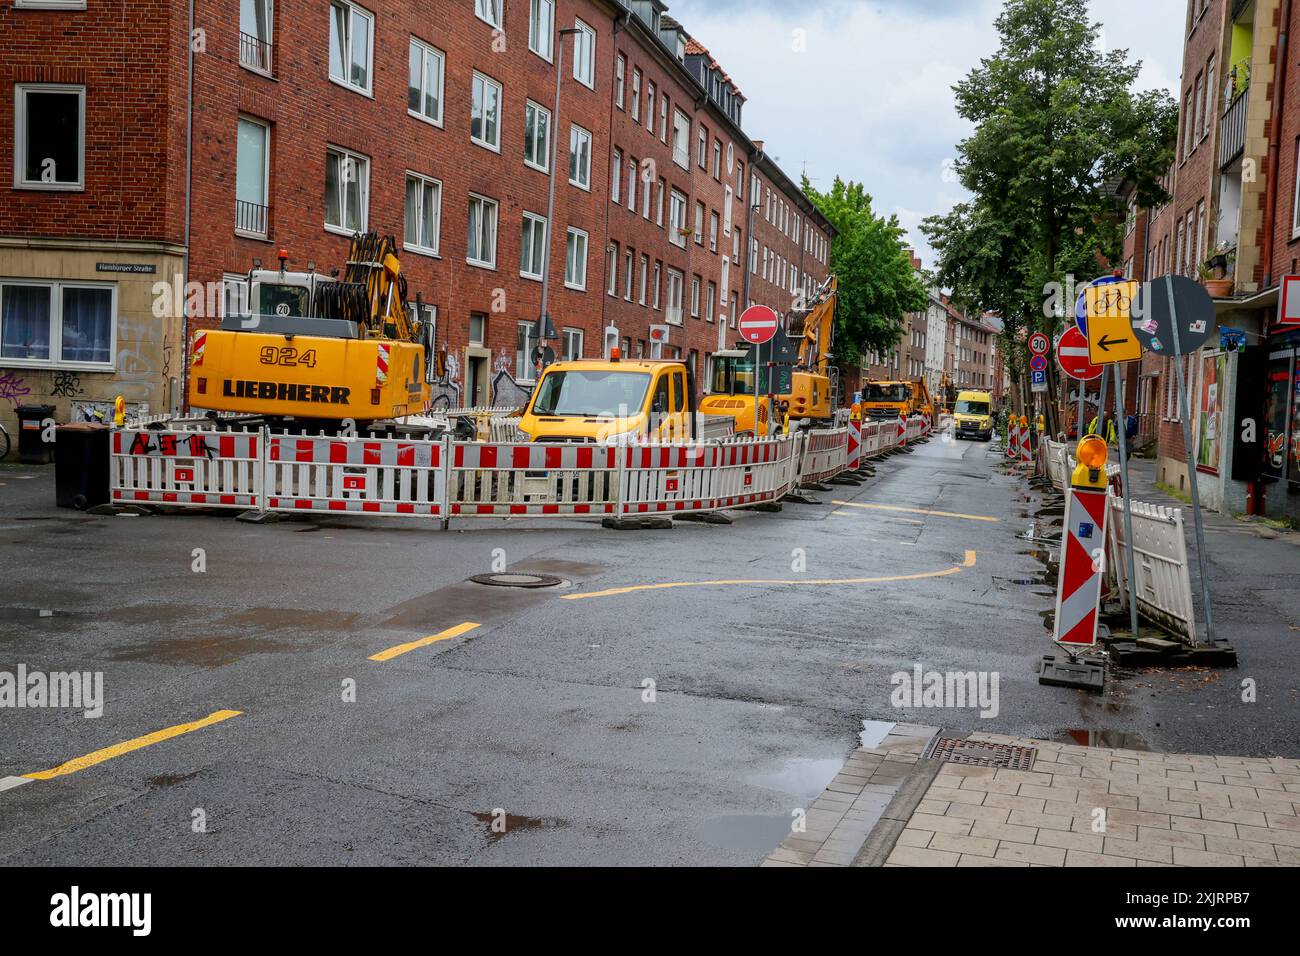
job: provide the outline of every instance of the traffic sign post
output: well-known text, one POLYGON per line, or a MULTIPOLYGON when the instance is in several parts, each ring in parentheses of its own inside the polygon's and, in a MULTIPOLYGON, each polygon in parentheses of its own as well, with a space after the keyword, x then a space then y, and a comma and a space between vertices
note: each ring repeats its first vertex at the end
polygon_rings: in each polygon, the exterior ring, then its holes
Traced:
MULTIPOLYGON (((1179 404, 1188 469, 1207 642, 1214 643, 1211 598, 1208 580, 1204 533, 1191 424, 1190 399, 1187 389, 1182 357, 1198 350, 1217 328, 1213 301, 1202 285, 1182 276, 1167 275, 1144 285, 1140 291, 1134 328, 1150 350, 1173 357, 1179 397, 1179 404)), ((1193 646, 1200 643, 1194 627, 1190 636, 1193 646)))
MULTIPOLYGON (((737 323, 738 330, 745 340, 755 345, 755 399, 757 404, 760 383, 759 376, 763 367, 761 352, 761 345, 771 342, 779 327, 779 318, 775 311, 766 306, 754 305, 744 310, 737 323)), ((768 434, 774 434, 777 426, 772 381, 772 347, 769 345, 769 358, 767 365, 768 434)))

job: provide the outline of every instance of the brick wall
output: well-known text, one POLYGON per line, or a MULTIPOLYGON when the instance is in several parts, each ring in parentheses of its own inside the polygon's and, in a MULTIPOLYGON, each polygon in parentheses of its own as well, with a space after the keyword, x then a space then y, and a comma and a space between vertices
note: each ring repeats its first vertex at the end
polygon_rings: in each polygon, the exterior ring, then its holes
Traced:
POLYGON ((107 240, 160 240, 178 243, 182 238, 182 214, 175 187, 183 153, 183 138, 176 137, 176 119, 183 116, 183 103, 177 104, 176 75, 184 76, 186 26, 182 5, 170 0, 96 0, 87 11, 17 9, 11 1, 0 4, 0 157, 14 157, 15 115, 15 83, 75 84, 85 87, 84 189, 76 191, 14 189, 11 169, 0 182, 7 195, 0 205, 0 234, 107 240))

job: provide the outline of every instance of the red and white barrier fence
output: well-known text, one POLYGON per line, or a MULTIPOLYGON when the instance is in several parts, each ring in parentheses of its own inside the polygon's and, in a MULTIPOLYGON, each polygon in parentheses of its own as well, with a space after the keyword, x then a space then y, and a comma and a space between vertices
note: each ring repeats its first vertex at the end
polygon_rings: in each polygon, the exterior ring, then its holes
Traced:
POLYGON ((456 442, 449 434, 438 440, 368 436, 303 436, 218 430, 205 422, 177 423, 171 428, 127 428, 114 431, 111 448, 111 494, 113 502, 224 508, 289 513, 348 513, 412 517, 617 516, 699 513, 779 500, 799 484, 826 481, 925 433, 925 422, 917 417, 897 431, 894 422, 850 423, 842 427, 767 438, 707 443, 626 445, 456 442), (850 434, 856 439, 855 460, 850 462, 850 434))
POLYGON ((204 430, 140 430, 116 430, 112 436, 110 455, 110 477, 111 499, 115 504, 144 503, 246 509, 257 506, 262 494, 262 436, 257 433, 204 430))

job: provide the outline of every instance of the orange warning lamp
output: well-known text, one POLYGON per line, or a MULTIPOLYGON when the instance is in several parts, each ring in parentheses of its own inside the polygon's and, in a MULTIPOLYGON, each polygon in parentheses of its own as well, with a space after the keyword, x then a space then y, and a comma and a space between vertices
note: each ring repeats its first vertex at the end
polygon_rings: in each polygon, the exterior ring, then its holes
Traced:
POLYGON ((1087 435, 1079 442, 1076 449, 1077 466, 1072 476, 1072 486, 1081 488, 1102 489, 1106 486, 1104 471, 1109 455, 1107 443, 1097 435, 1087 435))
POLYGON ((610 350, 609 361, 616 363, 621 361, 621 349, 618 347, 612 347, 610 350))

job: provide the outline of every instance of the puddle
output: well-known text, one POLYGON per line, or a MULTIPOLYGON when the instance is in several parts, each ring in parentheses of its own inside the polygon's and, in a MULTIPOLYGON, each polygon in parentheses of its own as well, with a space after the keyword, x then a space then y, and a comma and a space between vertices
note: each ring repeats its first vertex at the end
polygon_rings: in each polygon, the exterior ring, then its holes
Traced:
POLYGON ((488 840, 494 842, 518 830, 560 829, 569 827, 569 821, 556 818, 536 818, 505 813, 503 817, 494 811, 472 812, 475 818, 486 825, 488 840), (504 829, 499 828, 503 825, 498 823, 498 819, 503 821, 504 829))
POLYGON ((753 785, 809 799, 819 796, 845 763, 843 757, 825 759, 797 758, 787 761, 775 770, 750 776, 747 781, 753 785))
POLYGON ((860 745, 866 749, 871 749, 879 746, 895 726, 897 722, 887 721, 862 720, 863 728, 859 735, 860 745))
POLYGON ((1141 751, 1150 751, 1150 745, 1138 735, 1123 731, 1076 729, 1063 729, 1054 739, 1082 746, 1141 751))
POLYGON ((789 834, 792 818, 781 816, 747 815, 732 815, 705 820, 696 830, 700 838, 711 845, 725 849, 763 854, 767 854, 789 834))
POLYGON ((224 635, 202 639, 183 639, 155 640, 118 649, 110 658, 115 661, 134 661, 164 664, 178 664, 208 667, 220 667, 234 663, 251 654, 284 652, 289 648, 280 642, 268 639, 224 635))

